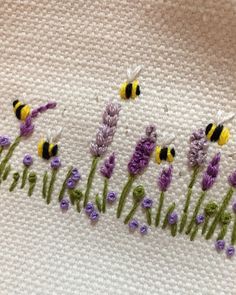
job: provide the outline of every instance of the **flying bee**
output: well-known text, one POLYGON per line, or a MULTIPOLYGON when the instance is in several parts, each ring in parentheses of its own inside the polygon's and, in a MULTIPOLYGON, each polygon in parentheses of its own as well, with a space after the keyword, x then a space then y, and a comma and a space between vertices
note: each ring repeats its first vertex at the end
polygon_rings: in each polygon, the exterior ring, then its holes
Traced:
POLYGON ((208 124, 205 130, 205 132, 207 139, 213 142, 217 142, 221 146, 227 143, 229 139, 230 135, 230 132, 228 128, 224 127, 224 123, 229 121, 233 119, 235 115, 234 113, 230 113, 227 117, 223 117, 223 113, 220 111, 219 110, 216 116, 215 121, 216 122, 208 124))
POLYGON ((140 89, 139 83, 137 79, 141 71, 141 66, 137 66, 132 72, 131 69, 129 69, 127 71, 127 81, 122 84, 120 90, 120 97, 123 99, 130 99, 130 98, 134 99, 141 94, 140 89))
POLYGON ((164 136, 161 145, 156 147, 155 154, 156 163, 161 164, 162 161, 166 161, 170 163, 174 161, 175 155, 176 154, 175 151, 174 147, 170 145, 173 141, 175 139, 175 135, 172 134, 168 136, 164 136))
POLYGON ((57 143, 61 134, 62 130, 63 129, 60 129, 55 136, 51 136, 51 135, 49 132, 46 139, 41 139, 38 144, 38 155, 44 159, 48 160, 52 157, 56 156, 58 152, 58 145, 57 143))
POLYGON ((29 116, 30 112, 31 111, 29 106, 28 105, 24 104, 18 100, 15 100, 13 103, 13 107, 16 117, 20 120, 25 121, 28 116, 29 116))

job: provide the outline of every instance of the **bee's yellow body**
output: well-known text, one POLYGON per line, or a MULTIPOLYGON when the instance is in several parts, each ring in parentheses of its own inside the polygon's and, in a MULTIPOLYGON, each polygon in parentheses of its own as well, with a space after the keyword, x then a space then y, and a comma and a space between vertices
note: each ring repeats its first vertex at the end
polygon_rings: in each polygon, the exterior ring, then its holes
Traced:
POLYGON ((211 123, 206 128, 205 132, 207 139, 213 142, 218 142, 218 144, 222 146, 228 142, 230 136, 230 132, 228 128, 227 128, 222 125, 218 125, 211 123))
POLYGON ((125 82, 121 85, 120 92, 120 97, 123 99, 130 99, 130 98, 134 99, 138 96, 140 95, 140 89, 139 84, 137 80, 135 80, 131 83, 129 82, 125 82))
POLYGON ((29 116, 30 112, 30 108, 29 106, 24 104, 17 100, 16 99, 13 103, 13 106, 16 117, 20 120, 25 121, 28 116, 29 116))
POLYGON ((58 145, 50 143, 47 141, 43 139, 39 141, 38 146, 38 155, 44 159, 48 159, 47 160, 54 156, 56 156, 58 151, 58 145))
POLYGON ((175 153, 175 152, 174 148, 170 147, 163 147, 157 146, 155 152, 155 158, 157 163, 159 164, 163 161, 168 161, 170 163, 174 161, 175 153))

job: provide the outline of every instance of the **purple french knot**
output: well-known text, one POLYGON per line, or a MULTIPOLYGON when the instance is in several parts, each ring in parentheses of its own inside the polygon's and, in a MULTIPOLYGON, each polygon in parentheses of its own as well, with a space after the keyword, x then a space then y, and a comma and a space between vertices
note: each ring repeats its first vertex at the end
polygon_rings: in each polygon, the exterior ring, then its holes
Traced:
POLYGON ((221 251, 224 250, 225 246, 225 241, 223 240, 217 240, 215 243, 215 247, 217 251, 221 251))
POLYGON ((59 158, 60 157, 54 157, 56 158, 52 159, 51 164, 51 168, 53 169, 57 169, 61 166, 61 162, 59 158))
POLYGON ((148 226, 144 224, 144 226, 143 224, 140 228, 140 234, 142 235, 146 235, 148 232, 148 226))
POLYGON ((235 255, 235 247, 232 245, 231 245, 227 247, 226 252, 227 257, 231 258, 231 257, 235 255))
POLYGON ((88 202, 85 208, 85 212, 88 216, 89 215, 94 211, 94 206, 92 202, 88 202))
POLYGON ((188 163, 190 167, 196 167, 201 166, 206 162, 206 158, 208 149, 208 145, 209 147, 207 140, 205 136, 205 131, 202 129, 199 130, 194 132, 193 132, 191 136, 190 137, 190 148, 188 154, 188 163))
POLYGON ((68 189, 74 189, 76 185, 76 182, 71 178, 69 178, 66 183, 68 189))
POLYGON ((171 164, 168 168, 164 169, 164 168, 162 169, 158 178, 158 186, 161 192, 165 192, 169 187, 171 183, 172 179, 173 170, 173 166, 171 164))
POLYGON ((113 173, 115 166, 115 155, 113 152, 104 162, 100 169, 100 173, 105 177, 109 179, 110 179, 113 173))
POLYGON ((168 214, 168 223, 171 225, 176 224, 178 221, 178 214, 175 212, 171 212, 173 213, 168 214))
POLYGON ((11 143, 10 138, 8 136, 2 135, 4 136, 0 136, 0 147, 6 147, 10 145, 11 143))
POLYGON ((62 211, 62 212, 66 212, 69 208, 69 200, 65 198, 63 198, 60 203, 60 207, 62 211))
POLYGON ((146 209, 152 208, 153 204, 153 200, 149 198, 145 197, 142 202, 142 206, 145 210, 146 209))
POLYGON ((81 176, 77 168, 73 168, 71 173, 71 177, 70 178, 74 181, 76 182, 80 180, 81 178, 81 176))
POLYGON ((32 118, 30 114, 26 119, 25 122, 21 123, 20 126, 20 136, 22 136, 26 137, 32 134, 34 130, 34 125, 32 123, 32 118))
POLYGON ((214 184, 218 175, 219 171, 219 165, 221 156, 220 153, 217 153, 210 162, 207 168, 207 169, 204 174, 202 180, 202 190, 205 191, 210 189, 214 184))
POLYGON ((107 194, 107 198, 106 198, 108 203, 114 203, 116 201, 117 197, 117 193, 112 191, 107 194))
POLYGON ((228 178, 229 183, 232 187, 236 188, 236 170, 233 172, 232 173, 228 178))
POLYGON ((139 227, 139 223, 136 219, 133 219, 129 222, 129 226, 130 230, 134 230, 138 228, 139 227))
POLYGON ((128 170, 129 174, 134 176, 135 175, 141 174, 147 167, 148 166, 151 155, 155 148, 156 144, 156 134, 155 127, 153 126, 148 126, 146 131, 146 137, 141 139, 137 144, 134 152, 131 159, 128 164, 128 170), (153 131, 147 131, 147 130, 151 129, 153 131))
POLYGON ((90 152, 92 155, 97 157, 105 154, 109 146, 112 142, 114 134, 115 134, 119 117, 119 113, 121 108, 120 104, 116 103, 109 103, 106 107, 104 112, 103 115, 103 119, 102 123, 97 132, 95 141, 92 142, 90 146, 90 152))
POLYGON ((204 222, 205 220, 205 216, 202 214, 198 215, 197 215, 195 220, 197 225, 198 225, 204 222))
POLYGON ((31 155, 27 154, 26 154, 23 159, 23 163, 25 166, 29 166, 32 165, 33 161, 33 159, 31 155))
POLYGON ((236 202, 235 200, 232 206, 232 209, 235 214, 236 214, 236 202))
POLYGON ((99 219, 99 214, 95 209, 94 212, 93 210, 89 216, 90 220, 94 222, 97 222, 99 219))

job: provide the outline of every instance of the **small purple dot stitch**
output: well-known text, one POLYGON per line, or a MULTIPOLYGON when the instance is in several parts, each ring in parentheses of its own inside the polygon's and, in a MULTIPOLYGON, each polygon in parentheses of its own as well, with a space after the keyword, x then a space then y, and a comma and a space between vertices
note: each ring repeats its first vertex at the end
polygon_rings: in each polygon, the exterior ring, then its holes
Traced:
POLYGON ((236 214, 236 201, 235 201, 232 206, 232 209, 235 214, 236 214))
POLYGON ((226 252, 227 257, 231 258, 231 257, 235 255, 235 247, 232 245, 231 245, 227 247, 226 252))
POLYGON ((92 212, 91 213, 89 216, 90 220, 93 222, 97 222, 99 219, 99 213, 95 210, 92 212))
POLYGON ((81 178, 81 176, 77 168, 73 168, 71 174, 71 179, 75 181, 79 181, 81 178))
POLYGON ((225 246, 225 241, 223 240, 217 240, 215 243, 215 247, 218 252, 224 250, 225 246))
POLYGON ((153 200, 149 198, 147 198, 147 197, 143 199, 142 203, 142 207, 145 209, 147 209, 152 208, 153 204, 153 200))
POLYGON ((135 230, 139 227, 139 222, 135 219, 133 219, 129 222, 129 226, 130 230, 134 231, 135 230))
POLYGON ((65 198, 63 198, 60 203, 60 207, 62 212, 64 213, 64 212, 68 211, 69 207, 69 200, 65 198))
POLYGON ((168 223, 171 225, 176 224, 178 221, 178 214, 175 212, 173 212, 169 214, 168 217, 168 223))
POLYGON ((51 162, 51 168, 53 169, 57 169, 61 166, 61 162, 59 158, 60 157, 55 157, 51 162))
POLYGON ((76 182, 71 178, 69 178, 66 183, 68 189, 74 189, 76 185, 76 182))
POLYGON ((23 159, 23 163, 25 166, 29 166, 32 165, 33 161, 33 159, 31 155, 27 154, 26 154, 23 159))
POLYGON ((146 225, 142 225, 140 228, 140 234, 142 235, 146 235, 148 232, 148 226, 146 225))
POLYGON ((89 202, 88 202, 85 208, 85 212, 88 216, 89 215, 94 211, 94 207, 93 203, 89 202))
POLYGON ((117 193, 112 191, 107 194, 107 199, 106 197, 107 202, 112 204, 113 203, 116 201, 117 197, 117 193))
POLYGON ((204 222, 205 221, 205 217, 202 213, 201 215, 198 215, 195 220, 196 224, 198 225, 204 222))
POLYGON ((11 144, 10 140, 8 136, 2 135, 4 136, 0 136, 0 146, 2 147, 6 147, 10 145, 11 144))

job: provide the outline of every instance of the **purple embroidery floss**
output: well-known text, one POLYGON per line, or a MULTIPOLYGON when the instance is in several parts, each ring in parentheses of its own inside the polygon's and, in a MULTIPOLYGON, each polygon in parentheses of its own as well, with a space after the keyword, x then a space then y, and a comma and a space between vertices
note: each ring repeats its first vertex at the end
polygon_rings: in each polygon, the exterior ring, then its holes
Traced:
POLYGON ((112 142, 116 130, 119 117, 119 113, 121 108, 120 104, 114 103, 109 103, 106 107, 104 112, 103 115, 103 120, 101 126, 100 126, 96 135, 96 140, 90 144, 90 152, 93 157, 93 159, 90 171, 88 176, 86 189, 84 197, 84 207, 85 207, 87 203, 89 198, 89 194, 91 189, 97 166, 99 160, 106 152, 108 148, 112 142))
POLYGON ((62 212, 64 213, 68 211, 69 207, 69 200, 65 198, 63 198, 60 203, 60 207, 62 212))
POLYGON ((49 185, 48 191, 46 199, 46 203, 49 204, 51 202, 51 198, 54 186, 55 180, 56 182, 56 177, 58 170, 61 166, 61 162, 59 158, 60 157, 54 157, 56 158, 52 159, 51 164, 52 171, 51 178, 49 185))
POLYGON ((23 160, 24 168, 22 176, 21 189, 24 188, 26 183, 28 172, 29 167, 33 164, 33 159, 31 155, 28 154, 24 156, 23 160))
POLYGON ((224 250, 225 246, 225 241, 223 240, 217 240, 215 243, 215 249, 219 252, 223 250, 224 250))
POLYGON ((116 201, 117 197, 117 193, 115 192, 109 192, 107 195, 106 199, 108 203, 112 204, 116 201))
POLYGON ((88 202, 86 206, 85 207, 85 213, 88 215, 90 215, 95 209, 94 205, 92 204, 94 203, 88 202))
POLYGON ((231 236, 231 244, 234 245, 235 245, 236 241, 236 202, 235 200, 232 206, 232 210, 234 214, 234 221, 233 228, 231 236))
POLYGON ((200 169, 199 168, 205 164, 208 148, 208 143, 203 129, 200 129, 199 131, 193 132, 190 138, 190 148, 188 154, 188 164, 191 169, 193 169, 193 173, 188 186, 188 190, 184 207, 180 222, 179 233, 180 231, 181 234, 185 227, 187 221, 188 213, 189 206, 191 198, 193 185, 195 184, 198 174, 200 169))
POLYGON ((4 136, 0 136, 0 154, 2 153, 3 149, 9 147, 9 146, 11 143, 10 138, 8 136, 2 135, 4 136))
POLYGON ((178 214, 176 212, 172 212, 168 214, 168 224, 169 224, 171 229, 171 233, 173 237, 176 236, 177 230, 178 214))
POLYGON ((153 205, 153 200, 149 198, 145 197, 142 202, 142 208, 145 210, 146 214, 147 221, 148 225, 151 225, 152 222, 151 209, 153 205))
POLYGON ((213 186, 215 182, 219 172, 219 165, 221 157, 220 153, 217 153, 210 162, 203 176, 201 184, 202 191, 196 203, 196 205, 191 219, 187 227, 186 234, 189 234, 191 231, 200 208, 205 199, 207 191, 213 186))
POLYGON ((235 247, 232 245, 231 245, 227 247, 226 252, 227 257, 230 258, 234 256, 235 254, 235 247))
POLYGON ((130 231, 135 231, 139 226, 139 222, 135 219, 133 219, 129 222, 129 226, 128 224, 130 231))
POLYGON ((118 206, 117 211, 117 218, 121 217, 121 213, 125 204, 126 199, 131 189, 132 185, 134 181, 139 175, 143 173, 148 166, 151 156, 155 148, 156 142, 156 128, 152 125, 151 125, 146 128, 146 135, 145 137, 140 139, 136 146, 135 150, 128 164, 128 168, 129 176, 127 181, 123 189, 120 197, 118 206))
POLYGON ((94 212, 93 210, 89 216, 90 220, 95 223, 96 222, 99 220, 99 214, 95 209, 94 212))
POLYGON ((144 224, 144 226, 143 224, 140 228, 140 233, 141 235, 145 235, 148 234, 148 226, 144 224))

